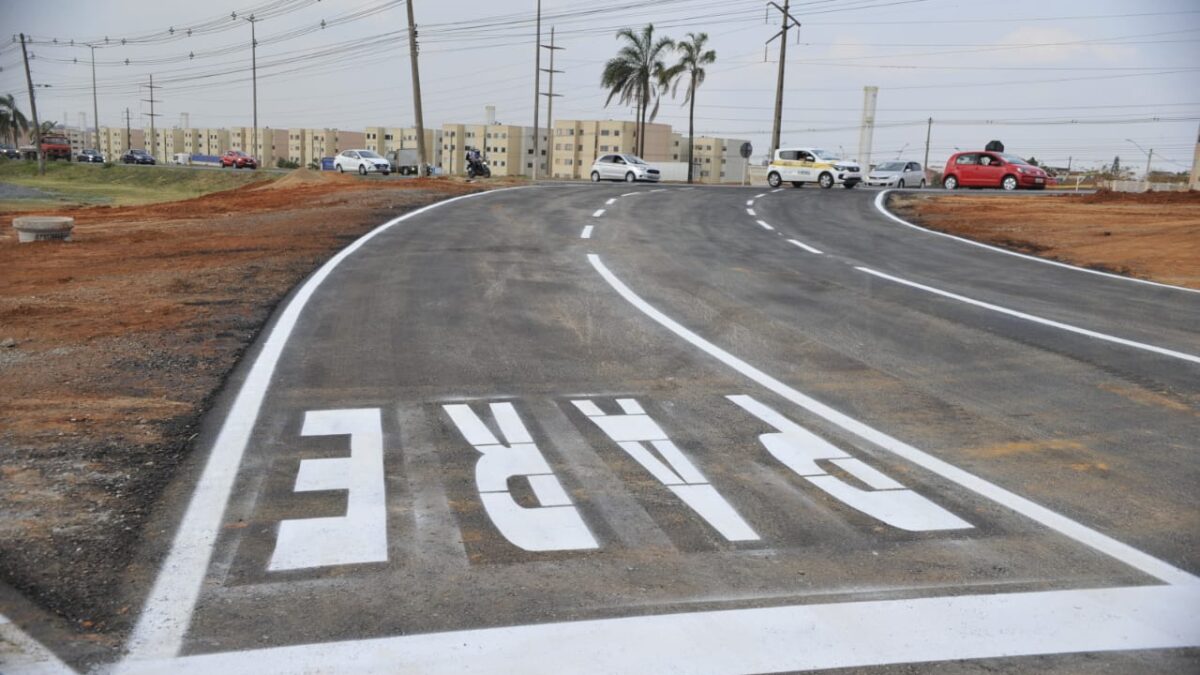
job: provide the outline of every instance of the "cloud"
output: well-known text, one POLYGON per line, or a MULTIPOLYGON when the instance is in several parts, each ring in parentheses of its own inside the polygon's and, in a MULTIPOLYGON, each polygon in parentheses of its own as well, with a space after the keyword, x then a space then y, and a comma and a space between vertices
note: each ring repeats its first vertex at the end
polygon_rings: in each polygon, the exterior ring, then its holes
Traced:
POLYGON ((1034 47, 1025 47, 997 52, 1001 59, 1009 62, 1030 63, 1059 63, 1071 61, 1097 60, 1107 62, 1118 62, 1134 58, 1138 52, 1135 47, 1127 45, 1103 44, 1078 44, 1083 40, 1088 39, 1066 29, 1050 26, 1031 26, 1018 27, 997 42, 995 46, 1041 45, 1034 47))

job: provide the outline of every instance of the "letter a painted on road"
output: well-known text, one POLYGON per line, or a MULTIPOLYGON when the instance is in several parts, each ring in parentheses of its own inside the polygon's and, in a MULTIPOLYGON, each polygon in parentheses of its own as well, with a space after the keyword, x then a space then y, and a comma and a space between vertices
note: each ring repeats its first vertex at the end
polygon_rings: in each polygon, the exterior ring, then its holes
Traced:
POLYGON ((531 437, 511 403, 503 402, 489 405, 492 415, 505 440, 502 445, 468 404, 443 405, 444 409, 467 441, 482 455, 476 463, 475 476, 482 503, 494 525, 508 541, 526 551, 580 550, 598 548, 598 544, 531 437), (529 508, 519 505, 508 490, 508 480, 513 477, 526 477, 540 506, 529 508))

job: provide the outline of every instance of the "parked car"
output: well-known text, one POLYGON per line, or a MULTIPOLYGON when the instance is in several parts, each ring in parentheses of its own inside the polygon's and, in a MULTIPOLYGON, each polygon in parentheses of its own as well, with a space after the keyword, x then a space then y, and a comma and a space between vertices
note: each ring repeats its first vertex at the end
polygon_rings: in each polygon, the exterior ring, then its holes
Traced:
POLYGON ((121 162, 125 164, 135 164, 156 165, 156 159, 143 149, 130 149, 122 155, 121 162))
POLYGON ((643 181, 658 182, 661 177, 660 170, 633 154, 616 153, 604 155, 598 158, 593 164, 591 172, 591 181, 596 182, 603 180, 623 180, 627 182, 643 181))
POLYGON ((868 172, 865 182, 868 186, 904 188, 909 187, 925 188, 926 184, 925 174, 919 162, 901 160, 882 162, 868 172))
POLYGON ((1049 182, 1046 172, 1017 156, 1000 152, 960 152, 950 156, 943 174, 943 186, 947 189, 952 190, 962 187, 999 188, 1010 191, 1020 188, 1037 189, 1044 189, 1049 182))
POLYGON ((258 165, 256 159, 239 150, 229 150, 221 157, 220 162, 221 167, 231 167, 235 169, 249 168, 250 169, 257 169, 258 165))
POLYGON ((362 149, 354 149, 341 152, 334 159, 334 167, 339 173, 343 173, 347 170, 356 171, 362 176, 372 172, 387 175, 391 174, 391 165, 389 161, 373 151, 362 149))
POLYGON ((836 154, 820 148, 801 147, 795 148, 777 149, 768 167, 768 185, 778 188, 785 181, 798 188, 807 183, 816 183, 824 190, 839 184, 848 189, 854 188, 862 179, 862 174, 857 162, 839 159, 836 154))
POLYGON ((18 149, 10 144, 0 144, 0 155, 9 159, 19 159, 21 155, 18 149))
POLYGON ((105 161, 103 155, 98 150, 92 149, 83 149, 76 157, 76 162, 91 163, 102 163, 105 161))

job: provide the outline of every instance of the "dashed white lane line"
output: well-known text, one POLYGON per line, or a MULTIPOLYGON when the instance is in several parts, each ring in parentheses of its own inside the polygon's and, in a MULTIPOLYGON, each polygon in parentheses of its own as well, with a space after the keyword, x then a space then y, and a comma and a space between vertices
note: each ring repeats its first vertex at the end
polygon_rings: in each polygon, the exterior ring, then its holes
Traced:
POLYGON ((755 195, 755 199, 761 198, 766 196, 767 193, 762 193, 755 195))
POLYGON ((824 253, 816 248, 794 239, 787 239, 788 242, 811 253, 820 255, 824 253))
POLYGON ((664 188, 661 188, 657 189, 649 190, 649 192, 662 192, 667 190, 664 188))
POLYGON ((598 209, 593 213, 593 217, 598 217, 602 216, 605 212, 605 209, 598 209))
POLYGON ((776 193, 782 191, 783 191, 784 188, 777 188, 773 190, 770 192, 776 193))
POLYGON ((593 231, 593 225, 588 225, 583 228, 581 235, 581 239, 590 239, 593 231))
POLYGON ((710 342, 656 309, 631 290, 605 266, 597 254, 588 254, 588 260, 601 276, 615 291, 646 316, 700 350, 775 394, 847 431, 962 487, 1000 504, 1061 534, 1170 584, 1189 587, 1194 591, 1200 584, 1200 579, 1190 573, 1038 504, 923 451, 850 416, 795 389, 710 342))
POLYGON ((752 209, 751 208, 747 208, 746 211, 749 216, 754 217, 756 216, 756 212, 752 209))
POLYGON ((859 270, 874 276, 913 288, 1007 315, 1074 333, 1194 363, 1200 364, 1200 356, 1180 352, 1122 338, 1029 314, 967 297, 897 277, 864 267, 855 267, 859 270))
POLYGON ((640 192, 631 192, 629 193, 625 193, 619 196, 624 197, 634 196, 640 194, 640 192))
POLYGON ((746 201, 746 206, 753 206, 754 202, 754 200, 752 199, 746 201))
POLYGON ((617 200, 617 198, 611 198, 606 201, 606 205, 610 205, 614 204, 617 200))
POLYGON ((769 224, 761 220, 756 221, 761 227, 772 232, 775 228, 769 224))

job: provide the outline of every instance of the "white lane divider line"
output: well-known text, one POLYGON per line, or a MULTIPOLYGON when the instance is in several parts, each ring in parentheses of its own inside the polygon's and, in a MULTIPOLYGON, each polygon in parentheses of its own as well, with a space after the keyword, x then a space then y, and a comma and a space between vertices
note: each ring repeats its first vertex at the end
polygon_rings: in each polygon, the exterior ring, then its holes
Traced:
POLYGON ((757 224, 769 231, 773 231, 775 228, 769 224, 761 220, 756 220, 757 224))
POLYGON ((657 189, 650 190, 647 192, 661 192, 666 191, 666 188, 661 188, 657 189))
POLYGON ((758 199, 766 196, 767 193, 762 193, 755 195, 755 199, 758 199))
POLYGON ((625 197, 634 196, 640 194, 640 190, 636 192, 625 193, 621 195, 619 196, 621 197, 625 197))
POLYGON ((783 191, 784 188, 777 188, 771 191, 771 192, 775 193, 783 191))
POLYGON ((944 297, 1025 320, 1093 338, 1143 350, 1194 363, 1200 364, 1200 356, 1184 353, 1110 335, 1018 311, 967 297, 897 277, 864 267, 856 267, 856 269, 877 277, 944 297))
POLYGON ((606 201, 606 206, 610 206, 616 202, 618 198, 611 198, 606 201))
POLYGON ((1085 268, 1070 264, 1026 254, 943 232, 928 229, 909 222, 888 211, 884 204, 885 197, 891 190, 884 190, 877 195, 874 202, 876 209, 886 217, 904 226, 932 235, 944 237, 989 250, 1071 270, 1136 283, 1192 293, 1200 293, 1200 289, 1195 289, 1141 279, 1085 268))
POLYGON ((787 241, 792 244, 811 253, 820 255, 824 253, 816 248, 794 239, 788 239, 787 241))
POLYGON ((753 206, 754 202, 754 200, 752 199, 746 201, 746 206, 748 207, 753 206))
POLYGON ((747 207, 746 211, 751 217, 755 217, 756 216, 756 212, 752 209, 747 207))
POLYGON ((581 235, 581 239, 590 239, 593 231, 593 225, 588 225, 583 228, 581 235))
POLYGON ((897 439, 802 393, 706 340, 653 307, 631 290, 607 268, 596 254, 588 254, 589 261, 601 276, 619 295, 644 314, 690 344, 770 391, 806 410, 873 444, 952 482, 1006 507, 1047 527, 1158 579, 1174 585, 1200 586, 1200 578, 981 478, 897 439))
POLYGON ((599 217, 601 216, 605 213, 605 209, 599 209, 592 213, 593 217, 599 217))

